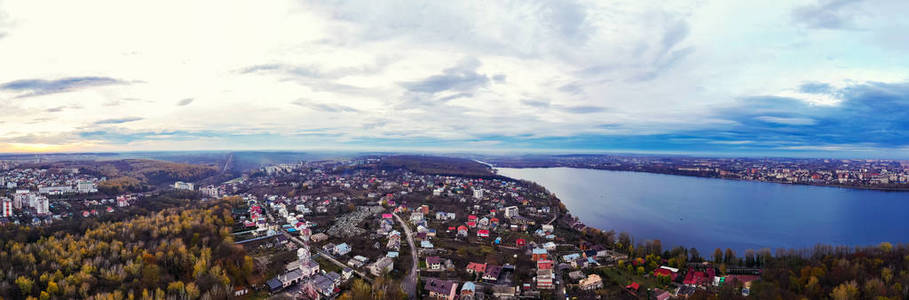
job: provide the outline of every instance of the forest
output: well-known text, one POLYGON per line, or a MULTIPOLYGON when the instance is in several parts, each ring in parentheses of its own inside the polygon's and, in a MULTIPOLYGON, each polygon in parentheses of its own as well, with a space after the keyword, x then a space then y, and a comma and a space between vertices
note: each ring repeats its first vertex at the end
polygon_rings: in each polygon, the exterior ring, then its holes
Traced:
POLYGON ((8 299, 40 299, 63 298, 104 299, 159 299, 170 297, 185 299, 218 299, 230 296, 234 287, 249 286, 255 268, 252 260, 241 246, 234 245, 231 230, 233 223, 230 204, 223 200, 195 207, 170 208, 145 216, 135 216, 131 220, 100 223, 80 233, 53 232, 36 240, 29 240, 25 237, 0 240, 0 297, 8 299))
POLYGON ((171 184, 176 181, 195 181, 215 175, 217 171, 217 167, 212 166, 178 163, 154 160, 136 159, 125 159, 127 160, 105 161, 92 162, 76 165, 81 171, 90 174, 106 177, 107 180, 100 182, 98 186, 99 191, 109 194, 116 194, 126 192, 133 192, 146 191, 152 186, 171 184))
POLYGON ((403 168, 414 172, 418 174, 450 176, 459 176, 479 178, 502 178, 495 174, 492 169, 485 165, 468 159, 445 157, 440 157, 409 155, 383 157, 377 168, 387 170, 403 168))

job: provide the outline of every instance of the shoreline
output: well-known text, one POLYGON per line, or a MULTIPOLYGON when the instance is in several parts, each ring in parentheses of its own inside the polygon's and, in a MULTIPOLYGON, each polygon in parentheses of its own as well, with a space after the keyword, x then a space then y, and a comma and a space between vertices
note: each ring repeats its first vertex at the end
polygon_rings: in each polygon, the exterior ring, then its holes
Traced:
POLYGON ((909 192, 909 185, 904 188, 893 188, 866 186, 835 185, 831 184, 792 183, 771 181, 763 181, 724 177, 704 176, 686 174, 682 174, 659 172, 653 172, 634 170, 626 170, 603 168, 575 167, 567 166, 546 166, 516 167, 490 166, 496 170, 501 168, 520 169, 536 169, 559 168, 565 168, 591 170, 597 170, 621 172, 628 172, 674 176, 701 178, 709 179, 726 180, 742 182, 767 183, 774 184, 798 186, 824 187, 837 188, 851 190, 861 190, 885 192, 904 193, 909 192))

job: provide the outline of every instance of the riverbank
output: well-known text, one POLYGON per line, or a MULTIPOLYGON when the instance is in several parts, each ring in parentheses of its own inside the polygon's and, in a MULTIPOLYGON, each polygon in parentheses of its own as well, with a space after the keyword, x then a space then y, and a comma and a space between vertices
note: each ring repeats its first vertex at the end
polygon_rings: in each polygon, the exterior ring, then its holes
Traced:
POLYGON ((679 176, 737 181, 752 182, 769 183, 787 185, 794 185, 839 188, 857 190, 868 190, 890 192, 909 192, 909 184, 905 187, 894 187, 864 186, 833 184, 806 183, 794 182, 771 181, 753 180, 732 177, 710 176, 681 172, 665 172, 642 170, 632 170, 620 168, 575 167, 556 165, 546 166, 510 167, 495 166, 491 164, 483 163, 490 166, 494 169, 502 168, 521 169, 552 168, 569 168, 626 172, 679 176))

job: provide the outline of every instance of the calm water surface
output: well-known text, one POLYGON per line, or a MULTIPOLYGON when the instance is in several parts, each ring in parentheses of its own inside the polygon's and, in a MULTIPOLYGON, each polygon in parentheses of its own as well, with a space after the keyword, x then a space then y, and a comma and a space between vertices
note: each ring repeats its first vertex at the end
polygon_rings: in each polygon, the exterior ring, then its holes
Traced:
POLYGON ((898 243, 909 242, 909 192, 889 192, 727 180, 632 172, 566 168, 534 168, 522 169, 498 168, 500 175, 533 181, 544 186, 559 197, 573 215, 578 216, 585 224, 605 230, 627 231, 638 241, 660 239, 665 250, 673 246, 697 247, 703 255, 708 255, 716 248, 732 248, 741 254, 745 249, 814 247, 818 243, 838 245, 875 245, 883 241, 898 243))

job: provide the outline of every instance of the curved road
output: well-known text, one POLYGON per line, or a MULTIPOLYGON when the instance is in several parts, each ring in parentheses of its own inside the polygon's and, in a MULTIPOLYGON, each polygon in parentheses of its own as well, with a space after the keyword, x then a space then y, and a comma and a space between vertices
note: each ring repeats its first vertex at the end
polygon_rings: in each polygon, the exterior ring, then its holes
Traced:
POLYGON ((417 248, 415 246, 411 231, 408 225, 395 213, 393 213, 394 217, 401 225, 404 229, 411 252, 412 262, 412 267, 404 281, 402 283, 402 287, 409 297, 409 299, 416 299, 416 292, 417 278, 419 277, 417 248))

